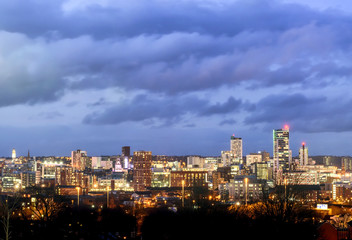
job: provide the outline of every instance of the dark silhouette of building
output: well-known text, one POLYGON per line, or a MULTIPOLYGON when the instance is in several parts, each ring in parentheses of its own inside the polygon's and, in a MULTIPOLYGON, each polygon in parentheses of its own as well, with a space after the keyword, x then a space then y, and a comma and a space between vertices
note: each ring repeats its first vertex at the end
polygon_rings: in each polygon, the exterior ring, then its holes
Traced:
POLYGON ((123 146, 122 149, 122 156, 125 156, 129 157, 130 155, 130 146, 123 146))

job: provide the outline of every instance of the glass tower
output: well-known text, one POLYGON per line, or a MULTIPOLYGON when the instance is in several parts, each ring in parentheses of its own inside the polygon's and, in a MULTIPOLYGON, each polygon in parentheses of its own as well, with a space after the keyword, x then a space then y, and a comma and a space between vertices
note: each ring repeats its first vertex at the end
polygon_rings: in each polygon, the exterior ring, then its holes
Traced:
POLYGON ((280 166, 282 166, 284 170, 288 170, 291 156, 289 146, 289 128, 286 124, 283 129, 279 129, 273 130, 273 151, 274 167, 278 170, 280 166))

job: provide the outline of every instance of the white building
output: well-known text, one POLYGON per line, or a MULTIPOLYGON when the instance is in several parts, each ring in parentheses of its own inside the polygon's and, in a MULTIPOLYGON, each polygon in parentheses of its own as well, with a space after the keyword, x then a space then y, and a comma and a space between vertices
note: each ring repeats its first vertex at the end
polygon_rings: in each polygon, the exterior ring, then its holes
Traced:
POLYGON ((236 164, 242 164, 242 157, 243 153, 242 144, 242 138, 237 138, 233 136, 231 136, 230 144, 231 150, 230 150, 232 154, 233 158, 233 163, 236 164))
POLYGON ((187 168, 204 168, 205 163, 205 159, 201 157, 197 156, 191 156, 187 157, 187 168))
POLYGON ((262 162, 262 155, 261 153, 255 154, 257 153, 252 153, 248 155, 246 155, 246 165, 249 166, 254 163, 261 162, 262 162))
POLYGON ((113 168, 113 161, 106 157, 92 157, 92 168, 95 169, 109 169, 113 168))
POLYGON ((232 152, 230 151, 221 151, 221 162, 223 166, 230 166, 231 164, 232 156, 232 152))

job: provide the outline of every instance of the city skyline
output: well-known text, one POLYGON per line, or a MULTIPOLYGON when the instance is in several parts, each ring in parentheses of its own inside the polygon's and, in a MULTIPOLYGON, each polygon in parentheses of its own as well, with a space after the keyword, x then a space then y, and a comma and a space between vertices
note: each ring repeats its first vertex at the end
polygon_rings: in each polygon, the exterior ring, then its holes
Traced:
MULTIPOLYGON (((281 159, 281 161, 288 161, 291 157, 299 158, 302 162, 301 155, 305 154, 304 159, 305 165, 308 160, 308 156, 335 156, 330 154, 314 155, 308 153, 308 148, 306 142, 301 142, 298 150, 296 155, 296 149, 292 149, 289 145, 289 134, 290 126, 286 124, 280 129, 273 129, 272 150, 264 149, 259 150, 250 152, 246 151, 243 151, 243 143, 241 137, 235 137, 235 134, 232 134, 229 139, 230 140, 228 148, 223 149, 217 154, 212 155, 190 154, 178 154, 171 155, 154 153, 153 156, 188 156, 219 157, 221 158, 223 152, 231 153, 231 156, 238 156, 233 158, 242 163, 242 158, 251 154, 261 153, 262 151, 269 153, 271 158, 274 159, 280 160, 277 154, 278 145, 283 145, 279 148, 285 149, 280 156, 283 154, 287 155, 285 160, 281 159), (286 139, 281 143, 277 142, 277 138, 282 139, 286 139), (286 132, 285 136, 281 135, 286 132)), ((131 151, 131 146, 121 146, 119 150, 112 154, 95 154, 97 156, 119 156, 123 157, 131 151)), ((56 157, 71 157, 73 160, 74 158, 72 154, 77 150, 81 155, 81 151, 85 156, 93 156, 94 154, 87 154, 87 149, 78 149, 80 148, 71 150, 69 154, 59 155, 36 155, 39 157, 51 156, 56 157)), ((27 157, 34 157, 30 153, 29 148, 25 154, 17 154, 17 150, 14 148, 11 149, 11 155, 7 156, 0 156, 1 157, 16 159, 16 156, 27 157)), ((133 152, 153 152, 148 150, 142 149, 134 149, 133 152)), ((335 155, 336 156, 349 156, 347 155, 335 155)))
POLYGON ((345 0, 336 1, 270 0, 231 0, 220 3, 215 0, 164 1, 62 0, 45 1, 29 0, 25 2, 5 0, 0 5, 0 127, 0 156, 10 156, 14 147, 18 156, 27 156, 28 149, 33 156, 69 156, 72 150, 82 149, 92 156, 121 154, 121 146, 131 146, 132 151, 146 150, 156 155, 188 155, 219 156, 223 150, 230 150, 229 138, 232 134, 243 139, 243 155, 264 150, 272 153, 272 130, 281 128, 287 123, 290 127, 290 147, 293 156, 298 156, 302 141, 308 145, 310 155, 352 155, 350 140, 352 136, 352 113, 348 111, 352 106, 352 100, 350 96, 352 67, 349 60, 352 50, 350 28, 352 20, 352 2, 345 0))

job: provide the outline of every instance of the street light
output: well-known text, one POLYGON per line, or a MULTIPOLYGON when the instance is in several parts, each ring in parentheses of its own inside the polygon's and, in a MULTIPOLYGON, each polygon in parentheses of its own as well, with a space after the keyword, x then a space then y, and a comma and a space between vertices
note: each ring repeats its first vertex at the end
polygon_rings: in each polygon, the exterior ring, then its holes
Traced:
POLYGON ((287 180, 285 177, 284 182, 285 195, 284 197, 285 203, 286 201, 287 187, 287 180))
POLYGON ((77 193, 77 206, 79 207, 80 200, 79 199, 79 195, 80 187, 76 187, 77 193))
POLYGON ((182 180, 182 207, 184 207, 184 188, 185 182, 186 181, 182 180))
POLYGON ((245 204, 247 207, 247 200, 248 188, 247 183, 248 185, 248 178, 244 178, 245 184, 245 204))
POLYGON ((109 186, 106 187, 107 193, 107 208, 109 208, 109 186))

